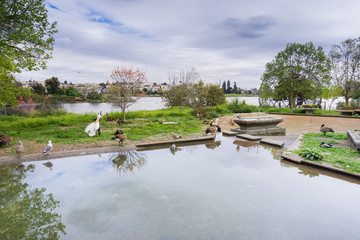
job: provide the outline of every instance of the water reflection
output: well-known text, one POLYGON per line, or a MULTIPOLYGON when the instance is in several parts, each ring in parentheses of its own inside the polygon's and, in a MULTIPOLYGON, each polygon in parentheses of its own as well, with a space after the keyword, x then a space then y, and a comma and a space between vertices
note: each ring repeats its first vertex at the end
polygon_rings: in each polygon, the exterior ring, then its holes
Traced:
POLYGON ((123 174, 129 172, 133 172, 138 169, 140 169, 144 166, 145 166, 147 160, 145 154, 137 152, 138 151, 130 151, 128 152, 121 152, 114 154, 110 155, 110 161, 112 161, 112 166, 121 174, 123 174))
POLYGON ((209 143, 205 144, 206 148, 211 149, 213 150, 221 145, 221 141, 219 140, 220 141, 216 141, 209 143))
POLYGON ((25 181, 25 173, 33 173, 35 169, 35 166, 31 164, 25 167, 26 166, 22 164, 17 166, 0 166, 0 233, 1 239, 59 239, 61 236, 66 234, 65 230, 65 226, 61 221, 61 215, 55 211, 59 206, 60 202, 55 200, 52 194, 46 194, 46 188, 31 188, 25 181))

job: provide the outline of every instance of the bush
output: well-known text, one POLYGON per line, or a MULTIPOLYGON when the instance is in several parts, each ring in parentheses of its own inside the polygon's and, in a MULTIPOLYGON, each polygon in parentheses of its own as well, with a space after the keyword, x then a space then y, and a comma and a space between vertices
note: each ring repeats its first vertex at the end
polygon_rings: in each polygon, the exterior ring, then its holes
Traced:
POLYGON ((71 89, 68 93, 68 96, 81 97, 82 97, 82 94, 76 90, 74 88, 72 91, 71 89))
POLYGON ((235 100, 227 104, 227 107, 231 112, 236 113, 248 113, 255 112, 259 111, 258 107, 253 105, 247 105, 245 101, 245 100, 241 102, 240 103, 238 99, 235 99, 235 100))
POLYGON ((324 158, 324 156, 315 149, 308 149, 310 148, 303 150, 299 155, 303 157, 308 160, 320 160, 324 158))

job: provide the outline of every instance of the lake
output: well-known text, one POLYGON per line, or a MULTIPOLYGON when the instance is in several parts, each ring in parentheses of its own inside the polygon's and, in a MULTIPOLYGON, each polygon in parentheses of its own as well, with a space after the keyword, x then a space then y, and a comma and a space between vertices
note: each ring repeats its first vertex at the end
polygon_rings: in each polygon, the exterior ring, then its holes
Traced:
MULTIPOLYGON (((62 103, 61 106, 68 112, 78 113, 80 114, 84 113, 93 112, 97 113, 101 111, 104 113, 116 112, 121 111, 120 108, 111 103, 97 103, 82 102, 78 103, 62 103)), ((128 111, 149 110, 156 110, 166 108, 166 105, 164 101, 162 101, 161 97, 144 97, 139 99, 139 100, 129 107, 128 111)), ((259 105, 257 97, 240 97, 239 100, 245 100, 247 104, 255 105, 259 105)), ((226 101, 232 101, 236 97, 229 97, 226 101)))
POLYGON ((50 239, 183 239, 191 240, 208 239, 245 239, 272 240, 291 239, 295 240, 314 239, 357 239, 360 233, 360 211, 358 200, 360 196, 359 181, 280 160, 280 149, 255 144, 241 144, 232 137, 217 136, 217 142, 204 145, 184 146, 174 152, 168 148, 133 152, 122 152, 64 158, 52 160, 52 166, 44 166, 45 161, 25 163, 25 171, 15 166, 0 166, 1 191, 0 212, 0 234, 5 234, 13 239, 45 238, 50 239))

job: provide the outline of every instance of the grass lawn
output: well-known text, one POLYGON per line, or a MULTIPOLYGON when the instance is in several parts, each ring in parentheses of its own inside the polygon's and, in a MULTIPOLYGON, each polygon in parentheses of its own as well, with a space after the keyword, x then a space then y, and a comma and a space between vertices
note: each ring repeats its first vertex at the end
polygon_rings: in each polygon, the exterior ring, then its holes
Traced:
MULTIPOLYGON (((89 137, 84 131, 87 125, 96 119, 96 114, 84 114, 64 113, 57 116, 28 116, 30 117, 18 116, 0 117, 0 129, 13 137, 12 146, 0 149, 0 154, 5 155, 14 155, 18 140, 22 140, 26 154, 37 153, 41 152, 49 140, 52 140, 54 147, 54 151, 61 150, 85 148, 117 145, 118 141, 111 141, 112 134, 117 129, 122 129, 128 139, 124 144, 130 144, 139 141, 151 141, 170 140, 172 132, 182 135, 184 138, 204 133, 203 129, 205 125, 197 118, 191 114, 191 108, 186 108, 177 107, 162 110, 130 112, 126 114, 126 122, 119 125, 114 121, 106 121, 105 116, 101 121, 101 136, 89 137), (164 122, 177 122, 177 124, 164 125, 164 122)), ((115 112, 108 114, 115 119, 119 119, 122 113, 115 112)))
POLYGON ((307 133, 309 134, 304 134, 304 136, 301 140, 303 143, 300 150, 294 151, 298 154, 300 154, 304 151, 307 150, 323 157, 321 160, 313 160, 313 161, 321 163, 323 162, 330 163, 332 166, 343 169, 350 172, 359 173, 360 175, 360 153, 356 150, 350 149, 347 139, 347 135, 344 133, 327 133, 325 137, 322 133, 307 133), (323 142, 333 144, 333 147, 329 148, 323 148, 319 146, 323 142))

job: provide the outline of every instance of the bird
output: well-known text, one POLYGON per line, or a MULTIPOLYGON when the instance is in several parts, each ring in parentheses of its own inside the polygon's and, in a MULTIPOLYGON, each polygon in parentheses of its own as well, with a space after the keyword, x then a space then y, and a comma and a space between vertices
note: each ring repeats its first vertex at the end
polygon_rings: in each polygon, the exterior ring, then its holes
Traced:
POLYGON ((206 114, 204 113, 197 113, 197 115, 196 116, 201 119, 202 118, 206 117, 206 114))
POLYGON ((49 161, 45 163, 42 164, 45 166, 51 169, 53 167, 53 163, 49 161))
POLYGON ((233 118, 232 120, 231 118, 230 123, 231 125, 235 125, 233 118))
POLYGON ((13 138, 12 137, 8 135, 4 132, 4 133, 0 138, 0 147, 2 147, 8 145, 10 146, 10 144, 13 140, 13 138))
POLYGON ((325 148, 331 148, 333 145, 329 143, 322 142, 320 145, 320 147, 325 148))
POLYGON ((178 147, 173 143, 170 147, 171 148, 169 148, 172 154, 175 155, 176 152, 182 149, 178 147))
POLYGON ((324 133, 324 135, 325 137, 327 132, 331 132, 334 133, 334 130, 332 128, 326 127, 325 126, 323 123, 320 128, 320 132, 324 133))
POLYGON ((51 154, 49 153, 53 148, 51 141, 50 139, 48 142, 48 144, 44 149, 43 153, 41 154, 46 154, 44 153, 51 154))
POLYGON ((120 144, 123 145, 123 143, 127 138, 127 137, 122 130, 118 130, 118 128, 114 134, 111 134, 116 136, 110 139, 113 140, 118 140, 119 142, 119 146, 120 144))
POLYGON ((217 132, 221 132, 221 128, 219 126, 212 124, 210 124, 210 128, 209 126, 205 131, 206 134, 211 133, 211 134, 215 134, 217 132))
POLYGON ((117 119, 117 121, 116 121, 119 126, 122 122, 123 123, 125 122, 121 119, 117 119))
POLYGON ((174 133, 171 133, 173 138, 176 139, 182 138, 182 136, 174 133))
POLYGON ((240 119, 241 119, 241 115, 239 114, 237 114, 237 118, 240 119))
POLYGON ((24 148, 21 141, 19 139, 19 143, 16 150, 16 153, 19 154, 23 152, 24 152, 24 148))
POLYGON ((114 118, 113 118, 107 115, 109 114, 106 112, 106 121, 114 121, 114 118))
POLYGON ((100 112, 99 116, 98 114, 96 120, 88 125, 85 130, 85 134, 86 133, 91 137, 95 135, 96 133, 100 128, 100 121, 102 117, 101 112, 100 112))

